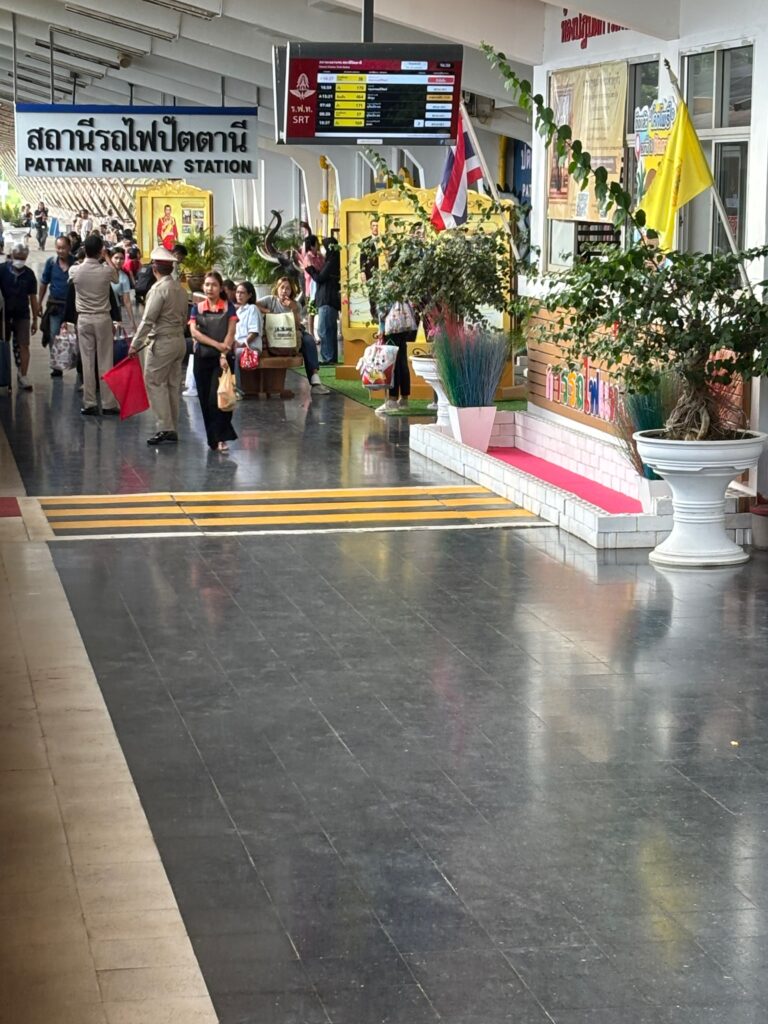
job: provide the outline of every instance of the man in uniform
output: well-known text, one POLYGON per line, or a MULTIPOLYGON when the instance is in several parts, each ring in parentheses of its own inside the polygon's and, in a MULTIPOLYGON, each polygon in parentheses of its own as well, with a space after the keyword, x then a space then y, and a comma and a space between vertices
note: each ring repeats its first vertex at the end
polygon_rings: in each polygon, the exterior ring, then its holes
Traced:
MULTIPOLYGON (((113 265, 110 255, 105 252, 101 237, 90 233, 83 242, 85 257, 84 262, 71 266, 68 279, 74 284, 79 344, 83 370, 84 397, 81 413, 86 416, 98 416, 96 365, 101 376, 113 367, 113 323, 111 307, 112 284, 118 282, 118 269, 113 265)), ((116 415, 120 412, 117 402, 109 389, 101 390, 103 415, 116 415)))
POLYGON ((144 376, 149 402, 157 420, 157 432, 146 441, 151 446, 178 443, 179 394, 182 374, 182 365, 186 352, 184 332, 189 310, 189 296, 186 290, 173 276, 176 256, 160 245, 152 251, 150 258, 156 283, 147 294, 142 319, 133 337, 129 354, 135 357, 144 345, 144 339, 148 338, 148 349, 144 364, 144 376))

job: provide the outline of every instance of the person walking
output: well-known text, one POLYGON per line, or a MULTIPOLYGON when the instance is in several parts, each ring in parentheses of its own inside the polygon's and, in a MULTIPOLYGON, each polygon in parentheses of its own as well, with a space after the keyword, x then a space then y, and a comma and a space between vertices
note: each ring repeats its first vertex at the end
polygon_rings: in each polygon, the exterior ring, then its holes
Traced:
POLYGON ((12 246, 11 261, 0 264, 0 293, 3 297, 5 316, 5 338, 12 341, 14 356, 17 368, 17 383, 20 390, 32 391, 32 385, 27 376, 30 358, 30 337, 37 332, 39 313, 36 276, 26 262, 30 251, 23 242, 17 242, 12 246))
POLYGON ((326 395, 331 392, 322 382, 319 375, 319 365, 317 349, 314 339, 304 328, 303 323, 302 309, 297 301, 298 287, 290 277, 282 276, 274 285, 272 295, 258 300, 257 307, 262 314, 278 313, 279 314, 290 313, 294 314, 298 342, 304 362, 306 375, 310 383, 312 395, 326 395))
POLYGON ((396 346, 398 350, 394 369, 392 385, 389 389, 387 400, 374 410, 375 415, 385 417, 390 411, 408 409, 411 388, 410 368, 408 358, 408 344, 415 340, 418 326, 415 312, 411 303, 407 301, 394 303, 380 323, 380 332, 384 337, 387 344, 396 346))
POLYGON ((42 272, 38 297, 38 303, 41 310, 47 293, 48 302, 42 315, 41 326, 44 346, 48 345, 51 353, 50 374, 53 379, 62 377, 62 371, 53 366, 52 357, 52 341, 60 332, 64 321, 70 269, 74 261, 68 236, 63 235, 56 239, 56 255, 48 258, 42 272))
POLYGON ((151 264, 157 282, 147 297, 141 321, 134 334, 129 353, 135 358, 147 339, 148 345, 144 363, 144 379, 151 408, 156 418, 157 431, 146 442, 151 446, 177 443, 182 365, 186 352, 184 333, 189 308, 187 290, 172 276, 176 258, 163 247, 158 247, 151 252, 151 264))
MULTIPOLYGON (((98 416, 96 364, 97 359, 99 373, 103 374, 113 367, 113 324, 111 312, 112 284, 118 282, 118 270, 112 263, 110 256, 104 252, 103 241, 99 235, 89 234, 83 243, 85 254, 84 262, 73 265, 70 270, 70 279, 74 285, 76 310, 78 315, 77 326, 83 377, 83 397, 82 416, 98 416)), ((120 409, 110 390, 102 389, 102 415, 117 415, 120 409)))
POLYGON ((37 240, 40 252, 45 250, 48 234, 48 209, 41 200, 34 215, 37 240))
POLYGON ((206 298, 193 306, 190 312, 190 330, 194 343, 193 361, 195 382, 205 426, 208 444, 211 450, 226 453, 229 449, 227 442, 238 439, 232 424, 232 412, 219 410, 217 394, 219 376, 225 368, 233 369, 233 350, 237 317, 235 306, 223 296, 223 279, 217 271, 210 271, 205 278, 203 288, 206 298))
POLYGON ((301 264, 306 273, 316 285, 314 301, 318 309, 318 332, 320 339, 320 365, 328 365, 336 363, 338 359, 338 318, 341 307, 340 268, 340 252, 338 242, 333 237, 327 237, 322 240, 326 256, 319 271, 313 262, 305 257, 301 264))

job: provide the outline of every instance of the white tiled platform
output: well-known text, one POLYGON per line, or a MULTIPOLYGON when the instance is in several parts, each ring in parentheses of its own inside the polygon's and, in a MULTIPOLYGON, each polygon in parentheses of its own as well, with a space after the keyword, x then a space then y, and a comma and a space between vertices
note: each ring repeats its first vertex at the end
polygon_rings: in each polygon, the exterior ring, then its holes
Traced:
MULTIPOLYGON (((599 549, 652 548, 662 541, 672 529, 672 511, 670 498, 656 499, 652 512, 632 514, 611 514, 571 493, 515 468, 492 456, 462 444, 435 425, 411 425, 410 446, 416 452, 478 484, 482 485, 599 549)), ((627 463, 632 478, 631 485, 624 483, 624 460, 614 441, 609 442, 598 436, 584 436, 576 445, 572 435, 567 451, 559 452, 555 446, 565 445, 561 426, 548 424, 545 417, 518 412, 498 412, 491 442, 491 447, 516 447, 633 497, 640 496, 640 479, 627 463), (548 437, 550 448, 544 447, 548 437)), ((737 511, 737 500, 735 496, 728 499, 726 521, 729 536, 739 544, 750 543, 751 513, 737 511)))

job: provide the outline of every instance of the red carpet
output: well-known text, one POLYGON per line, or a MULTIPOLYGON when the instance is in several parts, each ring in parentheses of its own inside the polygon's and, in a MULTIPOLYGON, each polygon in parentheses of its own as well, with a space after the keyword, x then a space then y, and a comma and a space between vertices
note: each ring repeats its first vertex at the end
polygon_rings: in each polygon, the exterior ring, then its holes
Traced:
POLYGON ((17 499, 14 497, 0 497, 0 518, 11 517, 19 517, 21 514, 17 499))
POLYGON ((612 514, 633 513, 642 512, 642 506, 640 502, 577 474, 566 470, 545 460, 515 448, 489 448, 488 453, 494 457, 542 481, 558 487, 612 514))

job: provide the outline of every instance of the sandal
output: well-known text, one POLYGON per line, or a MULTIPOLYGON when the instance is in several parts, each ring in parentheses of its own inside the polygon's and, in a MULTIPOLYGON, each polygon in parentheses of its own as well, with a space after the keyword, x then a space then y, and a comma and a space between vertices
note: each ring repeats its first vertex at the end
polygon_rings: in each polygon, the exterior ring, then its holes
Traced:
POLYGON ((224 441, 220 441, 217 446, 217 450, 220 452, 225 453, 229 452, 229 447, 224 441))

